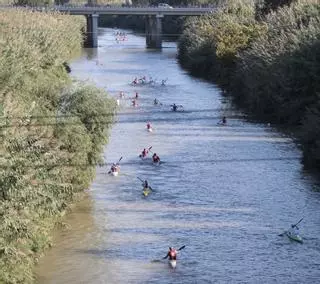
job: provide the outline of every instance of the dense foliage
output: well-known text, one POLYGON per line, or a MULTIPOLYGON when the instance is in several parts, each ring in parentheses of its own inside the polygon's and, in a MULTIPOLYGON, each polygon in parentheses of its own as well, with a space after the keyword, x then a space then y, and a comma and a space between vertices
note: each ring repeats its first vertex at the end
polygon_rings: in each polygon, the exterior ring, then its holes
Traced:
POLYGON ((221 8, 217 13, 199 18, 188 19, 184 27, 184 31, 179 41, 179 57, 181 64, 195 75, 201 76, 219 82, 222 87, 227 88, 230 82, 237 59, 238 52, 245 49, 261 34, 265 32, 266 26, 255 21, 255 12, 254 7, 251 2, 241 4, 235 3, 229 6, 221 8))
POLYGON ((99 163, 103 145, 107 140, 107 129, 112 120, 115 107, 114 101, 107 98, 103 92, 92 87, 72 84, 65 67, 66 63, 80 52, 83 39, 81 31, 85 23, 81 18, 60 15, 21 11, 14 9, 0 11, 0 169, 0 283, 32 283, 32 265, 45 248, 50 245, 50 233, 57 219, 81 192, 88 187, 94 175, 95 164, 99 163))
POLYGON ((179 57, 181 64, 193 73, 207 78, 216 82, 231 93, 241 105, 266 120, 290 126, 301 141, 305 159, 308 165, 320 168, 320 127, 319 122, 320 64, 319 46, 320 38, 320 6, 318 0, 300 1, 289 6, 285 5, 270 13, 257 22, 253 8, 255 4, 242 1, 239 5, 223 8, 217 14, 197 20, 189 20, 185 26, 184 33, 179 42, 179 57))

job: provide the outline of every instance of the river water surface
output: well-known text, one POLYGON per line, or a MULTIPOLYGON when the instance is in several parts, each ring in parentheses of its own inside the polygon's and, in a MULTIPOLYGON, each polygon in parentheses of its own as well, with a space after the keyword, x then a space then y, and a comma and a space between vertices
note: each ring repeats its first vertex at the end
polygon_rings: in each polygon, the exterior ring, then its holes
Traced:
POLYGON ((117 44, 112 29, 100 29, 98 50, 84 50, 82 56, 71 65, 73 77, 91 82, 107 90, 113 97, 123 90, 128 98, 139 92, 138 107, 132 107, 130 98, 121 100, 117 121, 112 130, 109 143, 105 149, 105 163, 116 162, 122 155, 120 176, 114 177, 107 175, 108 166, 97 168, 97 176, 90 189, 88 199, 80 203, 66 221, 71 226, 55 237, 55 245, 40 262, 36 269, 38 283, 194 283, 320 283, 320 204, 319 183, 303 171, 300 161, 301 154, 292 140, 267 125, 250 122, 223 97, 217 87, 190 76, 180 68, 176 60, 177 49, 175 43, 166 42, 162 51, 146 50, 144 38, 129 34, 126 41, 117 44), (300 244, 278 235, 303 216, 300 230, 305 242, 300 244), (169 246, 179 247, 186 245, 180 252, 176 269, 171 269, 165 261, 154 262, 166 255, 169 246), (130 85, 135 76, 145 76, 160 79, 168 78, 166 86, 156 85, 135 87, 130 85), (158 166, 152 165, 151 160, 141 161, 138 156, 142 149, 151 146, 164 163, 158 166), (141 183, 137 177, 148 180, 154 191, 147 198, 143 197, 141 183), (170 112, 171 103, 184 105, 184 112, 170 112), (225 115, 228 121, 227 126, 220 126, 216 123, 225 115), (154 132, 146 132, 146 124, 149 120, 153 124, 154 132), (161 106, 152 105, 155 97, 161 102, 161 106))

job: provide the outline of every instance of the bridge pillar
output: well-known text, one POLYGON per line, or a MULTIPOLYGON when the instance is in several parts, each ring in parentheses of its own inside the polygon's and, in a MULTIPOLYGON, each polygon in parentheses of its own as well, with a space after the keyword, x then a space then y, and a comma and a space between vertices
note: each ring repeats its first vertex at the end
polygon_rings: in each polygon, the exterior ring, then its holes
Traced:
POLYGON ((161 49, 162 45, 162 21, 163 15, 158 15, 154 16, 147 16, 146 19, 146 42, 147 48, 154 48, 161 49))
POLYGON ((99 15, 97 14, 86 15, 87 20, 87 24, 86 39, 85 46, 88 47, 94 48, 98 47, 98 19, 99 15))

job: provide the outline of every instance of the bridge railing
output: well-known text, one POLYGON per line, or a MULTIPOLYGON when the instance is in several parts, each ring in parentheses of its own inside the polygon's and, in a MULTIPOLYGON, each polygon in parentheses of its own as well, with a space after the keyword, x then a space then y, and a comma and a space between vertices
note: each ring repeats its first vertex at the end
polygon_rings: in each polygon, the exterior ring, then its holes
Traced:
MULTIPOLYGON (((51 7, 62 8, 95 8, 99 9, 100 8, 105 9, 109 8, 114 9, 139 9, 143 8, 148 9, 154 9, 167 11, 171 9, 171 8, 166 8, 154 6, 130 5, 132 6, 111 5, 107 4, 83 4, 71 3, 55 5, 56 4, 48 5, 19 5, 13 4, 7 3, 9 4, 0 4, 0 7, 5 8, 32 7, 47 8, 51 7)), ((176 6, 172 6, 172 10, 173 9, 190 9, 194 8, 199 9, 200 8, 206 9, 206 8, 210 9, 220 7, 220 5, 214 5, 211 4, 207 5, 192 5, 176 6)))

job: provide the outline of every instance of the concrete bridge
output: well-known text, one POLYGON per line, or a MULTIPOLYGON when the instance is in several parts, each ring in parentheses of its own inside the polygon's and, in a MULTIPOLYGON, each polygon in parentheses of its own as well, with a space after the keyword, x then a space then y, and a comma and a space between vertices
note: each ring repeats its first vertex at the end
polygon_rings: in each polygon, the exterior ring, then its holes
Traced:
POLYGON ((55 6, 48 9, 54 9, 63 13, 74 15, 84 15, 87 19, 87 45, 94 48, 98 46, 98 19, 99 15, 139 15, 146 16, 146 43, 148 48, 162 48, 162 21, 163 17, 168 15, 183 16, 198 16, 214 12, 217 8, 169 8, 147 7, 119 7, 97 6, 80 6, 76 7, 72 6, 55 6))

